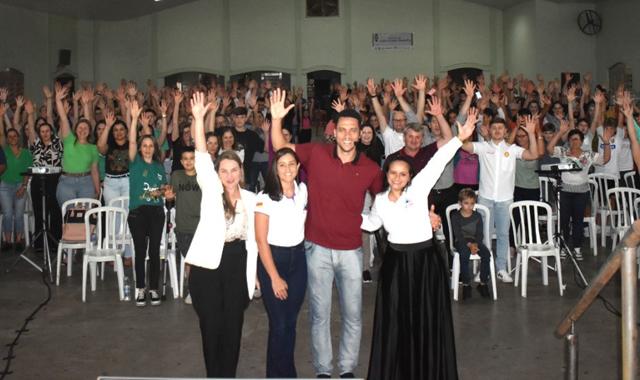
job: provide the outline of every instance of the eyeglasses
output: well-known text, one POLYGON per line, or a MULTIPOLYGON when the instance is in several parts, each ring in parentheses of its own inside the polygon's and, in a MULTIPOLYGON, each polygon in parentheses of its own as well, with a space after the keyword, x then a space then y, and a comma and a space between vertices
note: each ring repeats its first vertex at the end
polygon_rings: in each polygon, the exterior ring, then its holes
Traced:
POLYGON ((406 119, 393 119, 394 122, 406 122, 406 119))

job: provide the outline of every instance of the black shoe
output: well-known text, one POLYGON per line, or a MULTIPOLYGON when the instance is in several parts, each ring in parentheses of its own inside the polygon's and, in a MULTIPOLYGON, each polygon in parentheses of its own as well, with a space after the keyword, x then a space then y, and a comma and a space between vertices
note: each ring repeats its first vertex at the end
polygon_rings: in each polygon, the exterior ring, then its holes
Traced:
POLYGON ((332 377, 328 374, 319 374, 318 373, 317 378, 330 378, 332 377))
POLYGON ((364 270, 362 276, 364 284, 365 283, 370 283, 372 282, 372 278, 371 274, 369 270, 364 270))
POLYGON ((489 290, 487 284, 481 283, 477 286, 478 293, 479 292, 483 298, 490 298, 490 295, 489 290))
POLYGON ((15 250, 18 252, 22 252, 24 250, 25 246, 24 242, 22 241, 15 243, 15 250))
POLYGON ((472 296, 471 286, 467 284, 464 284, 462 287, 462 299, 465 300, 471 298, 472 296))
POLYGON ((9 251, 13 249, 13 243, 9 242, 3 241, 0 247, 0 250, 5 251, 9 251))
POLYGON ((149 291, 151 303, 152 306, 157 306, 161 304, 161 299, 156 290, 151 290, 149 291))
POLYGON ((145 289, 141 288, 140 289, 136 289, 136 306, 141 307, 147 306, 146 305, 146 293, 145 289))
POLYGON ((340 378, 355 378, 354 374, 351 372, 347 372, 342 374, 341 373, 340 378))

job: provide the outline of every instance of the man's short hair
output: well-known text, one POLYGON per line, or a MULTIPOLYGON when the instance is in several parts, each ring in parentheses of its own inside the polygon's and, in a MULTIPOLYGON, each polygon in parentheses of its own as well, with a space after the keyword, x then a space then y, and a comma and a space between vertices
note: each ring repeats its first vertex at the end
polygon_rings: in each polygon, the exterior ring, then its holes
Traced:
POLYGON ((362 123, 362 118, 359 112, 353 109, 346 109, 338 113, 336 121, 337 121, 341 118, 352 118, 356 119, 358 123, 358 127, 360 127, 362 123))
POLYGON ((609 117, 605 119, 604 123, 604 127, 615 127, 617 126, 617 122, 615 118, 609 117))
POLYGON ((556 130, 556 128, 554 124, 552 123, 545 123, 542 128, 542 131, 545 132, 555 132, 556 130))
POLYGON ((231 111, 231 115, 234 116, 246 116, 247 114, 247 108, 245 107, 236 107, 231 111))
POLYGON ((182 153, 181 151, 181 156, 180 158, 182 159, 184 155, 184 153, 195 153, 195 148, 191 146, 185 146, 183 149, 182 153))
POLYGON ((458 201, 461 202, 467 199, 472 199, 475 201, 477 200, 477 196, 474 190, 470 188, 464 188, 459 191, 458 197, 458 201))
POLYGON ((505 126, 506 129, 507 125, 506 121, 502 118, 498 117, 494 117, 491 122, 490 125, 497 124, 501 124, 505 126))
POLYGON ((418 123, 408 123, 405 128, 404 133, 406 133, 409 131, 413 131, 422 134, 424 128, 418 123))

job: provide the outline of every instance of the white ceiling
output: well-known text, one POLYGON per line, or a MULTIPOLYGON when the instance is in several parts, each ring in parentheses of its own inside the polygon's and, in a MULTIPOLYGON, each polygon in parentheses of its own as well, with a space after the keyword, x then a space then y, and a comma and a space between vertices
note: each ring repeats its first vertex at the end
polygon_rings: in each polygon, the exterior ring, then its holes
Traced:
MULTIPOLYGON (((467 0, 467 1, 481 4, 501 9, 505 9, 517 4, 524 2, 529 0, 467 0)), ((558 3, 591 3, 591 4, 604 1, 614 1, 612 0, 549 0, 558 3)))
POLYGON ((160 10, 178 6, 195 0, 164 0, 157 2, 153 0, 0 0, 0 3, 12 6, 24 8, 54 14, 84 19, 109 20, 120 20, 138 17, 156 12, 160 10))

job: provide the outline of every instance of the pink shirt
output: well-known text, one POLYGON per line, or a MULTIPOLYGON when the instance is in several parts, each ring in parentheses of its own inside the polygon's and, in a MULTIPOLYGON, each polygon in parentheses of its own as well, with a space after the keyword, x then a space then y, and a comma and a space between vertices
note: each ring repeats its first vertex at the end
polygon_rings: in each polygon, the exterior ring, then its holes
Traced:
POLYGON ((478 185, 478 168, 479 164, 478 157, 476 154, 469 153, 461 149, 459 152, 459 159, 454 169, 454 182, 458 184, 471 185, 478 185))

